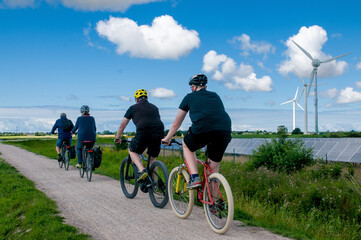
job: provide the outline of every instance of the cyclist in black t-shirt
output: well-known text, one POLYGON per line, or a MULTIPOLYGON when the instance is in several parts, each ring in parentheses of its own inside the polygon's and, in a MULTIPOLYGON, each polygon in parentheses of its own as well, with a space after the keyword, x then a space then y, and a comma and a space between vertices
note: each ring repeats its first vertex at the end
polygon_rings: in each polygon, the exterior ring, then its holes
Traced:
POLYGON ((129 153, 132 160, 136 165, 140 173, 139 176, 138 181, 142 180, 148 176, 147 170, 143 166, 140 156, 147 147, 147 153, 150 158, 150 165, 154 162, 160 151, 161 140, 164 136, 164 126, 161 120, 158 108, 154 105, 148 102, 148 95, 145 89, 138 89, 135 93, 136 104, 132 105, 126 112, 117 132, 115 142, 121 144, 121 137, 131 118, 136 126, 136 134, 129 146, 129 153))
POLYGON ((195 151, 207 146, 209 164, 213 172, 219 172, 219 164, 228 145, 231 139, 231 120, 229 116, 226 112, 220 97, 215 93, 207 90, 207 78, 203 73, 192 76, 189 82, 192 92, 185 96, 180 105, 175 119, 166 137, 161 141, 169 144, 172 137, 180 127, 189 110, 192 124, 183 140, 183 144, 184 156, 186 160, 187 166, 191 176, 190 182, 187 184, 187 188, 192 189, 201 186, 201 180, 198 173, 195 151))

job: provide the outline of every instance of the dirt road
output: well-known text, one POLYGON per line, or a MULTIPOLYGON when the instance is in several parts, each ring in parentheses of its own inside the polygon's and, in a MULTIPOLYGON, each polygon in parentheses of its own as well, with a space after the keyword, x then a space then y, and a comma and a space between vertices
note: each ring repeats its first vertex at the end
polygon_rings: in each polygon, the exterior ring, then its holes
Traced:
POLYGON ((148 195, 139 191, 137 196, 133 199, 128 199, 123 195, 118 181, 101 175, 94 174, 91 182, 87 182, 85 177, 81 180, 77 169, 71 166, 68 171, 59 168, 56 160, 51 160, 16 147, 0 143, 0 157, 4 159, 19 170, 21 174, 36 183, 36 187, 52 199, 56 201, 62 216, 66 218, 66 223, 76 227, 82 232, 89 234, 95 239, 105 240, 110 239, 226 239, 258 239, 262 240, 275 239, 287 239, 260 228, 254 227, 242 227, 240 221, 233 221, 232 226, 226 235, 218 235, 209 228, 202 208, 196 207, 188 219, 180 219, 175 216, 169 204, 163 209, 158 209, 153 206, 148 195))

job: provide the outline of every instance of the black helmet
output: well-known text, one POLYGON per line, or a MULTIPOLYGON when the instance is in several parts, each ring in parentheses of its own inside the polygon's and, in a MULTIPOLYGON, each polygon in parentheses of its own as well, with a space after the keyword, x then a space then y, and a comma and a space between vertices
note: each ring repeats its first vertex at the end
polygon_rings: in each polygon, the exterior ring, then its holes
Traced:
POLYGON ((89 106, 85 105, 82 105, 80 110, 81 114, 89 114, 90 108, 89 110, 89 106))
POLYGON ((203 74, 197 74, 193 76, 192 76, 189 81, 189 85, 204 86, 206 85, 208 80, 207 81, 207 76, 203 74))

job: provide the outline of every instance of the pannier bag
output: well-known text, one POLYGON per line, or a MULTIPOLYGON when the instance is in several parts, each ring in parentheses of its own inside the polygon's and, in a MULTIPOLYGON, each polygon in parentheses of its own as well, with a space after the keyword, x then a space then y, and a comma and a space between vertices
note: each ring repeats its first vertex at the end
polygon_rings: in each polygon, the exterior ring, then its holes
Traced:
POLYGON ((102 159, 102 151, 100 147, 97 147, 93 149, 94 157, 94 167, 96 168, 100 167, 102 159))
POLYGON ((74 145, 72 146, 70 146, 70 158, 73 159, 76 157, 76 150, 74 145))

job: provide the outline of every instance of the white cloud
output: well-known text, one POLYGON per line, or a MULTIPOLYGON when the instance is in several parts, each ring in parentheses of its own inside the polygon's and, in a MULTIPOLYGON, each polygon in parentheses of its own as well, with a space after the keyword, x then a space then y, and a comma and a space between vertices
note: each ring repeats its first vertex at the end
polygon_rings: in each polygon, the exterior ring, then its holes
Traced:
MULTIPOLYGON (((321 61, 326 60, 332 57, 332 56, 321 51, 323 46, 328 40, 327 36, 327 32, 320 26, 315 25, 308 27, 302 27, 296 35, 289 37, 285 44, 288 48, 285 53, 287 59, 281 62, 280 66, 278 70, 282 75, 286 75, 291 72, 295 69, 301 76, 305 77, 309 77, 313 68, 311 64, 311 60, 291 41, 294 41, 312 55, 313 59, 314 58, 320 59, 321 61)), ((344 73, 349 65, 344 61, 335 60, 327 63, 322 63, 318 70, 318 76, 322 78, 327 77, 334 76, 338 76, 344 73)), ((340 53, 341 56, 344 53, 340 53)))
POLYGON ((161 98, 166 99, 171 98, 176 96, 175 92, 173 90, 165 89, 167 88, 163 88, 159 87, 161 88, 157 88, 150 90, 151 96, 155 98, 161 98))
POLYGON ((326 97, 332 98, 332 99, 336 97, 338 92, 339 91, 335 88, 331 88, 333 89, 328 89, 328 90, 324 92, 320 92, 320 95, 326 97))
POLYGON ((246 34, 242 34, 241 36, 234 37, 232 41, 235 42, 240 42, 240 48, 243 50, 242 55, 247 56, 251 53, 250 52, 256 53, 258 54, 262 54, 266 57, 269 53, 273 53, 275 52, 275 48, 272 44, 265 42, 262 41, 260 42, 251 41, 251 40, 250 36, 246 34))
POLYGON ((100 36, 106 38, 113 43, 117 45, 117 53, 121 55, 127 52, 133 57, 156 59, 178 59, 182 56, 188 55, 193 49, 199 47, 200 41, 198 34, 195 30, 188 30, 178 23, 169 15, 165 15, 154 18, 152 25, 142 25, 138 26, 137 23, 130 19, 126 18, 118 18, 112 17, 108 20, 98 22, 96 28, 97 31, 100 36))
POLYGON ((356 69, 359 70, 361 69, 361 62, 360 62, 356 65, 356 69))
POLYGON ((361 92, 354 91, 352 87, 346 87, 346 88, 340 91, 340 95, 338 96, 337 103, 350 103, 361 102, 361 92))
POLYGON ((35 7, 36 3, 35 4, 35 0, 3 0, 0 4, 0 9, 3 8, 22 8, 31 7, 35 7))
POLYGON ((357 82, 355 83, 356 87, 361 88, 361 81, 359 82, 357 82))
POLYGON ((120 99, 126 102, 131 102, 131 98, 129 97, 123 96, 119 96, 120 99))
POLYGON ((255 91, 263 91, 267 92, 272 91, 273 84, 272 79, 268 76, 264 76, 260 79, 256 77, 256 75, 252 66, 241 63, 238 67, 235 61, 223 54, 218 55, 216 51, 211 50, 204 56, 203 61, 203 66, 202 70, 208 73, 214 74, 211 77, 215 80, 224 82, 225 86, 230 89, 239 89, 244 90, 248 92, 255 91))
POLYGON ((127 10, 130 6, 140 4, 145 4, 147 3, 160 1, 162 0, 61 0, 61 1, 64 5, 64 6, 75 9, 89 11, 105 10, 114 11, 119 11, 123 12, 127 10))

